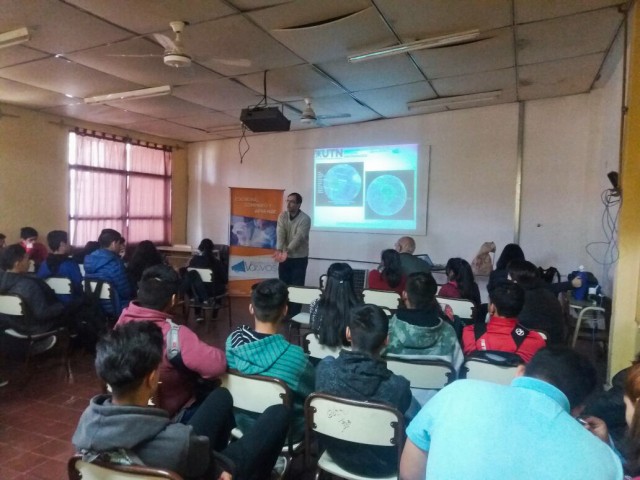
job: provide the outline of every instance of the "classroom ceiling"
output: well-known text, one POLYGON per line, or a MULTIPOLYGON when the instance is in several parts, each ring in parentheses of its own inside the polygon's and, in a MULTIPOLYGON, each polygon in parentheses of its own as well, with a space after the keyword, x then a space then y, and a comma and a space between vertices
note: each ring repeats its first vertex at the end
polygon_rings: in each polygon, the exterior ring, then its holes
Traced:
POLYGON ((265 70, 268 103, 282 106, 293 130, 428 113, 450 109, 536 99, 588 92, 599 78, 606 56, 623 21, 619 0, 89 0, 0 0, 0 34, 27 26, 31 37, 28 42, 0 49, 0 102, 35 110, 189 142, 241 136, 240 110, 262 101, 265 70), (476 29, 480 36, 461 44, 417 51, 355 63, 346 61, 350 54, 476 29), (158 33, 174 38, 169 21, 187 21, 182 40, 194 63, 188 68, 173 68, 163 64, 164 49, 151 34, 158 33), (83 98, 170 84, 172 94, 152 98, 114 101, 103 104, 85 104, 83 98), (495 91, 496 97, 475 102, 408 109, 409 102, 472 94, 495 91), (317 115, 342 117, 322 120, 322 124, 306 124, 299 121, 308 97, 317 115))

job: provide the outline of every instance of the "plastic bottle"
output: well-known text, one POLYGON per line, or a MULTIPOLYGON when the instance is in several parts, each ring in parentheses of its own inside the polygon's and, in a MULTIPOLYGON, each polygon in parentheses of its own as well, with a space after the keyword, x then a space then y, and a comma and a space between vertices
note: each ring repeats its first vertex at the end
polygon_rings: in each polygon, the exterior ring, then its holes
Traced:
POLYGON ((575 299, 580 300, 585 300, 587 293, 588 289, 587 278, 587 274, 584 270, 584 266, 580 265, 576 273, 576 277, 580 278, 582 283, 581 287, 574 290, 573 295, 575 299))

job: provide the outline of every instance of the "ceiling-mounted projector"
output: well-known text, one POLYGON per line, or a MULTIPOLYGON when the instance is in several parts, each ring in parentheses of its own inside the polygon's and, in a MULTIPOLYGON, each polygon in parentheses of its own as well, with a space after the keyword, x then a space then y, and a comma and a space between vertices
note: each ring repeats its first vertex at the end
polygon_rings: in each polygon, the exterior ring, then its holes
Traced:
POLYGON ((240 119, 243 124, 253 132, 265 132, 290 131, 290 120, 285 117, 278 107, 253 107, 251 108, 246 108, 242 110, 240 119))

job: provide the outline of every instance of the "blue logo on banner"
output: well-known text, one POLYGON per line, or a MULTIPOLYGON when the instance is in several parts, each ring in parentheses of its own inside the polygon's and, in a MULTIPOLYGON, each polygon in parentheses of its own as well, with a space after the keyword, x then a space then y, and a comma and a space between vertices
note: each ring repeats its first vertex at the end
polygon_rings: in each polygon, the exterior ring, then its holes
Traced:
POLYGON ((245 272, 247 271, 245 261, 241 261, 231 267, 232 271, 237 272, 245 272))

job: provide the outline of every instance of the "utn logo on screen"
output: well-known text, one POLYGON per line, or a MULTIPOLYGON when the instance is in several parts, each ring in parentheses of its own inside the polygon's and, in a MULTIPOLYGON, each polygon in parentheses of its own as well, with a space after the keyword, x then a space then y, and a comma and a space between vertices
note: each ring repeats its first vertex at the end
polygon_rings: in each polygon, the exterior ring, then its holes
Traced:
MULTIPOLYGON (((314 166, 313 227, 319 229, 354 231, 403 231, 416 232, 418 228, 418 198, 422 196, 421 207, 426 200, 427 169, 423 167, 420 171, 418 144, 331 148, 323 148, 314 150, 314 166), (422 190, 419 190, 417 181, 420 175, 422 190)), ((425 218, 426 204, 421 210, 421 218, 425 218)))

